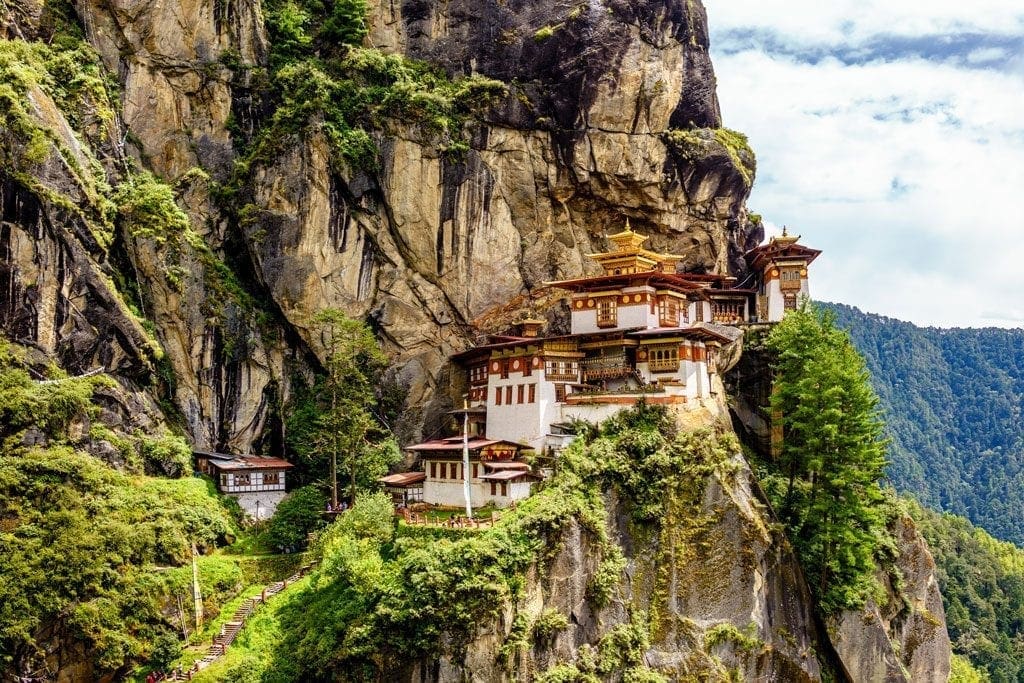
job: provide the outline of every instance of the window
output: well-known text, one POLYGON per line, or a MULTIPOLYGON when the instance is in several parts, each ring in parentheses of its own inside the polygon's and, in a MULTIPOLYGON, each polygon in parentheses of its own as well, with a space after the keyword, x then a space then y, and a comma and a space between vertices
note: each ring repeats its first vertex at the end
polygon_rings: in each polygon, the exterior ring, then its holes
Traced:
POLYGON ((433 480, 437 478, 436 462, 430 462, 430 476, 433 480))
POLYGON ((234 473, 234 484, 237 486, 251 486, 251 473, 234 473))
POLYGON ((536 385, 530 383, 528 393, 528 403, 535 403, 536 399, 536 385))
POLYGON ((668 372, 678 370, 679 362, 678 346, 672 345, 650 347, 648 354, 648 360, 650 372, 668 372))
POLYGON ((695 306, 695 315, 694 317, 696 322, 700 322, 704 320, 704 305, 702 301, 698 301, 695 306))
POLYGON ((659 314, 660 324, 664 326, 674 326, 678 325, 679 319, 679 302, 675 299, 671 297, 663 297, 659 303, 659 314))
POLYGON ((502 405, 502 387, 496 387, 495 392, 495 404, 499 406, 502 405))
POLYGON ((795 294, 786 294, 784 297, 784 310, 796 310, 797 306, 797 300, 795 294))
POLYGON ((780 283, 781 290, 799 290, 801 285, 801 272, 799 268, 795 267, 781 268, 780 283))
POLYGON ((505 386, 505 403, 511 406, 512 402, 512 393, 513 389, 512 385, 505 386))
POLYGON ((220 481, 221 487, 225 487, 228 485, 227 480, 227 475, 225 474, 221 474, 220 477, 220 481))
POLYGON ((470 384, 483 384, 487 382, 487 365, 481 365, 470 368, 470 384))
POLYGON ((474 479, 478 477, 478 463, 473 463, 471 473, 472 471, 472 478, 475 478, 474 479))
POLYGON ((517 388, 517 403, 522 404, 524 401, 525 385, 521 384, 517 388))
POLYGON ((600 327, 615 327, 617 324, 617 301, 613 298, 598 300, 597 309, 597 325, 600 327))
POLYGON ((493 482, 490 482, 490 495, 495 497, 497 488, 496 486, 496 482, 491 481, 493 482))
POLYGON ((566 384, 555 384, 555 394, 556 402, 560 403, 565 401, 566 395, 566 384))
POLYGON ((506 360, 500 360, 500 377, 506 380, 509 376, 509 362, 506 360))
POLYGON ((522 359, 524 363, 523 370, 523 377, 532 375, 532 358, 526 357, 522 359))
POLYGON ((280 485, 280 472, 265 472, 263 475, 263 485, 280 485))
POLYGON ((450 463, 450 479, 459 479, 459 471, 458 473, 459 465, 456 463, 450 463))
POLYGON ((507 483, 505 482, 501 482, 501 495, 503 496, 507 496, 507 483))

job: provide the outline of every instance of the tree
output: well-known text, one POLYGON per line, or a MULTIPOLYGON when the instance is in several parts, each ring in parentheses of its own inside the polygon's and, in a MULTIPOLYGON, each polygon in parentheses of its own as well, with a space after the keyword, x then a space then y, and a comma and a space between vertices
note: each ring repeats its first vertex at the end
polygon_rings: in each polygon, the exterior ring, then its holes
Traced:
MULTIPOLYGON (((354 505, 360 473, 383 475, 397 454, 397 448, 372 441, 370 437, 381 430, 371 411, 376 402, 375 383, 386 364, 386 359, 369 328, 362 322, 347 317, 343 312, 328 308, 314 318, 321 328, 323 345, 326 351, 325 367, 326 373, 320 386, 320 407, 309 434, 309 451, 315 458, 330 461, 331 505, 338 505, 338 462, 349 475, 350 499, 354 505)), ((382 435, 379 441, 388 442, 382 435)))
POLYGON ((773 365, 775 384, 771 402, 772 414, 781 420, 783 437, 777 465, 787 483, 778 509, 824 611, 828 612, 860 605, 874 584, 875 557, 886 535, 879 482, 885 466, 884 424, 878 411, 878 399, 870 385, 866 367, 846 333, 836 327, 831 315, 804 306, 777 324, 767 338, 767 347, 777 355, 773 365))

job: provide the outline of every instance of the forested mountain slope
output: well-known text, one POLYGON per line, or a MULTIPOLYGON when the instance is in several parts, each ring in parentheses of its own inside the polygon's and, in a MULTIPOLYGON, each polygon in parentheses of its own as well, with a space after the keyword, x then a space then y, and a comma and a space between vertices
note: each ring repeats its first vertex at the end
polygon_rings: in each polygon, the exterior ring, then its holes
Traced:
POLYGON ((985 670, 993 681, 1018 681, 1024 673, 1024 550, 1006 542, 999 541, 961 517, 938 513, 910 502, 907 508, 926 540, 937 565, 937 575, 946 608, 946 620, 955 653, 968 657, 977 668, 985 670))
POLYGON ((866 360, 885 411, 891 438, 889 475, 896 488, 911 493, 924 504, 964 516, 999 538, 1024 544, 1024 422, 1020 421, 1024 392, 1024 331, 992 328, 976 329, 921 328, 912 324, 872 314, 844 305, 829 304, 841 326, 849 329, 853 341, 866 360))

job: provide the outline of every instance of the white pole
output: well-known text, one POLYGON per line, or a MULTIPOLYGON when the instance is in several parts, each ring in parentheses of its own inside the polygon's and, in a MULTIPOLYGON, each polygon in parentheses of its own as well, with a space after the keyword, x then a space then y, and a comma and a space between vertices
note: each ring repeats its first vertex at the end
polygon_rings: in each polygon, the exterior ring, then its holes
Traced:
POLYGON ((466 512, 467 518, 472 518, 471 495, 470 474, 470 467, 468 443, 468 401, 464 401, 463 447, 463 491, 465 500, 466 512))

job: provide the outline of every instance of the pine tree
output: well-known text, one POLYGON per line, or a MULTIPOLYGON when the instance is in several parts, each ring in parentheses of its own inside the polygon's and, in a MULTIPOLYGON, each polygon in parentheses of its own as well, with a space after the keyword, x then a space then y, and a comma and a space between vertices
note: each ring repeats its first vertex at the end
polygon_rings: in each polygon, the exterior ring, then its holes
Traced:
POLYGON ((330 460, 331 505, 337 506, 339 500, 338 489, 339 461, 341 470, 348 473, 350 502, 355 503, 357 483, 361 471, 383 474, 393 459, 396 449, 388 445, 373 444, 368 437, 378 426, 371 412, 376 400, 373 380, 387 361, 370 330, 362 323, 337 310, 328 309, 318 314, 315 319, 323 331, 322 341, 326 350, 325 368, 327 372, 321 397, 322 408, 316 419, 312 435, 311 450, 316 457, 330 460))
POLYGON ((822 608, 828 612, 861 604, 874 584, 875 557, 885 535, 879 481, 884 472, 886 443, 876 395, 871 387, 865 365, 844 331, 837 329, 830 315, 805 308, 790 313, 774 328, 767 341, 768 348, 776 353, 775 386, 771 402, 772 412, 782 420, 783 440, 777 467, 787 480, 779 510, 822 608))

